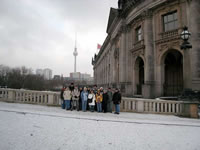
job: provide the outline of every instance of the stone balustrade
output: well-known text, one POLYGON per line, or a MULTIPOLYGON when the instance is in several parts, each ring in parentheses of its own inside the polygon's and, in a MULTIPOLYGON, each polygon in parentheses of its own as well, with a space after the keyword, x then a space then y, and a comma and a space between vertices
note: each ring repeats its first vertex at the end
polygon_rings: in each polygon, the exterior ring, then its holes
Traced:
MULTIPOLYGON (((193 102, 174 101, 168 100, 151 99, 131 98, 123 97, 120 106, 121 111, 124 112, 132 112, 143 113, 162 114, 166 114, 182 116, 196 118, 198 118, 198 107, 199 103, 193 102)), ((42 91, 37 91, 18 89, 14 89, 0 88, 0 101, 23 103, 35 104, 44 105, 59 106, 61 103, 60 97, 60 93, 58 92, 42 91)))
POLYGON ((47 105, 59 105, 61 102, 59 92, 41 91, 36 91, 20 89, 14 89, 0 88, 0 100, 3 101, 13 102, 24 103, 36 104, 47 105))
POLYGON ((183 110, 183 106, 184 106, 183 102, 179 101, 163 100, 149 99, 131 98, 126 98, 124 97, 123 99, 120 107, 122 111, 130 112, 134 112, 151 113, 166 114, 181 115, 183 110))
POLYGON ((177 36, 179 36, 179 30, 177 29, 175 30, 164 32, 160 34, 161 38, 162 39, 169 38, 177 36))

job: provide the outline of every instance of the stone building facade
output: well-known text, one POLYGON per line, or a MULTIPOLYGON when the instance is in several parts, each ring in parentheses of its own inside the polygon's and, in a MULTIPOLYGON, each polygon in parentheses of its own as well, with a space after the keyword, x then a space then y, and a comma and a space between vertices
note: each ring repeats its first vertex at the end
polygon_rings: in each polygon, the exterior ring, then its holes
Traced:
POLYGON ((140 95, 145 98, 153 98, 163 96, 177 96, 186 88, 190 88, 193 90, 200 90, 200 0, 118 0, 119 9, 111 8, 107 28, 107 36, 102 46, 98 55, 97 54, 92 62, 94 71, 94 81, 98 86, 109 87, 107 86, 120 88, 123 94, 129 96, 136 96, 140 95), (192 45, 192 49, 189 50, 189 55, 186 56, 184 50, 179 49, 182 42, 180 35, 186 25, 191 34, 189 41, 192 45), (190 60, 189 66, 185 63, 185 59, 190 60), (187 82, 189 85, 185 86, 187 82))

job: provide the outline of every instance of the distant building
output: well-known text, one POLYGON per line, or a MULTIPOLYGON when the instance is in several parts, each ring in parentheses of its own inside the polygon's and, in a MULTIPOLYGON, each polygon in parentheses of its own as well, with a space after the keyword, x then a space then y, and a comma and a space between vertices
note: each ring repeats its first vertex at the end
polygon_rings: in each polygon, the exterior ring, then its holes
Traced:
POLYGON ((32 75, 33 74, 33 70, 30 68, 21 67, 20 70, 21 74, 26 75, 32 75))
POLYGON ((70 73, 70 76, 71 80, 82 81, 93 81, 93 77, 90 76, 92 75, 85 73, 83 73, 83 74, 79 72, 72 72, 74 73, 70 73))
POLYGON ((61 80, 61 76, 59 75, 54 75, 54 78, 52 79, 57 80, 61 80))
POLYGON ((90 74, 84 73, 82 74, 81 75, 81 79, 87 81, 91 81, 93 79, 90 74))
POLYGON ((40 75, 43 76, 43 70, 41 69, 37 69, 36 71, 36 75, 40 75))
POLYGON ((52 70, 47 68, 43 70, 43 74, 45 79, 48 80, 52 79, 52 70))
POLYGON ((72 72, 74 73, 70 73, 70 78, 76 80, 80 80, 81 78, 81 73, 79 72, 72 72))
POLYGON ((36 75, 41 75, 42 76, 47 80, 48 80, 52 79, 52 70, 48 68, 44 69, 37 69, 36 71, 36 75))

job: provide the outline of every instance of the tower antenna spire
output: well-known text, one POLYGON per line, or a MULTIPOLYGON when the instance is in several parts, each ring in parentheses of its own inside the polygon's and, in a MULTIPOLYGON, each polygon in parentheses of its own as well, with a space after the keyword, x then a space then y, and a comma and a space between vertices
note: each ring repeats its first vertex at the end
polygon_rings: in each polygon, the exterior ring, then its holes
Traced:
POLYGON ((73 54, 74 56, 74 71, 76 74, 76 57, 78 56, 77 47, 77 33, 75 33, 75 46, 73 54))
POLYGON ((77 32, 75 32, 75 48, 77 48, 77 32))

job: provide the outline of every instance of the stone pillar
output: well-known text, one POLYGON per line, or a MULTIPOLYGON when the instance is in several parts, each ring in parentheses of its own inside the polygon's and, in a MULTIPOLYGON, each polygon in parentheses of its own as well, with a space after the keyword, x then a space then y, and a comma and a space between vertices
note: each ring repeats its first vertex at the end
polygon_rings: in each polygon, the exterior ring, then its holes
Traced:
POLYGON ((137 112, 142 113, 144 112, 144 101, 142 100, 138 100, 137 103, 137 112))
POLYGON ((190 55, 190 51, 192 50, 188 49, 184 49, 183 51, 184 51, 183 57, 184 59, 183 58, 184 62, 183 66, 184 65, 183 69, 184 75, 183 73, 184 87, 186 89, 190 89, 192 88, 191 83, 191 66, 190 55))
POLYGON ((52 92, 52 94, 48 93, 48 105, 53 105, 54 100, 54 96, 52 92))
POLYGON ((121 30, 120 44, 119 55, 119 83, 127 81, 126 80, 126 33, 127 27, 124 25, 122 25, 121 30))
POLYGON ((165 67, 163 63, 159 64, 157 64, 156 69, 156 78, 155 85, 154 85, 156 93, 155 91, 155 97, 159 97, 163 95, 164 93, 163 89, 164 79, 164 69, 165 67))
POLYGON ((132 32, 130 24, 127 28, 126 37, 126 95, 129 96, 133 96, 133 86, 132 88, 133 84, 132 86, 133 82, 132 84, 133 80, 133 67, 132 58, 133 56, 131 51, 130 50, 132 49, 133 39, 132 39, 133 37, 132 32))
POLYGON ((184 102, 182 108, 182 112, 181 116, 185 117, 194 118, 199 118, 198 112, 198 108, 199 102, 184 102))
POLYGON ((116 74, 115 61, 114 54, 115 50, 115 46, 113 43, 111 56, 112 62, 112 84, 116 82, 116 80, 115 82, 116 74))
POLYGON ((198 0, 193 0, 189 2, 189 18, 188 16, 189 22, 189 26, 188 30, 191 32, 191 36, 190 43, 191 43, 193 47, 191 50, 191 63, 192 81, 192 89, 195 90, 200 90, 200 1, 198 0))
POLYGON ((142 94, 144 98, 153 98, 154 96, 154 58, 153 39, 153 30, 152 17, 150 13, 151 12, 147 12, 147 15, 144 22, 144 34, 143 32, 144 37, 145 51, 145 57, 146 61, 144 65, 145 69, 145 84, 143 86, 142 90, 142 94))
POLYGON ((15 100, 14 93, 16 91, 12 90, 8 90, 8 100, 7 98, 6 102, 7 100, 13 102, 15 100))

